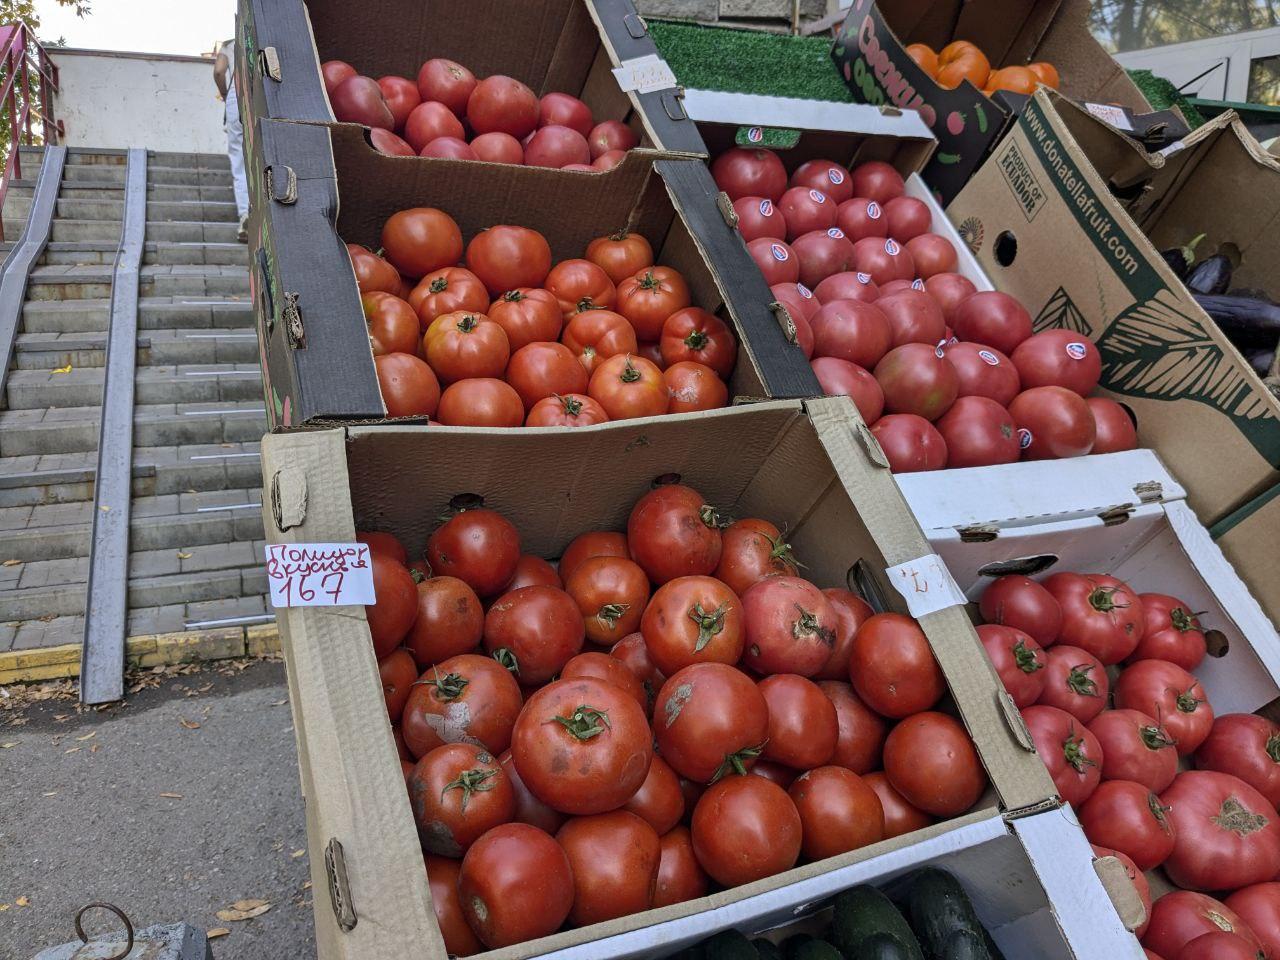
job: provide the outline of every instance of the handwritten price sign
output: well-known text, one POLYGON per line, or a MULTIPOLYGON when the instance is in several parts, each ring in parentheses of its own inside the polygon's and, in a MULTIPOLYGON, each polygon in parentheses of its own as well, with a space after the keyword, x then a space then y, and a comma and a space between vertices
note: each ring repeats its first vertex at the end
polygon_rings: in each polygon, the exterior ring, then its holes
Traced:
POLYGON ((953 605, 962 605, 967 601, 941 558, 934 553, 912 561, 888 568, 886 572, 890 580, 906 601, 910 614, 917 618, 953 605))
POLYGON ((320 543, 316 544, 267 544, 266 549, 266 565, 272 607, 360 605, 374 604, 375 596, 369 550, 366 545, 357 543, 320 543))
POLYGON ((676 77, 667 63, 655 54, 640 57, 627 60, 612 71, 619 84, 620 88, 624 92, 634 90, 640 93, 647 93, 676 86, 676 77))

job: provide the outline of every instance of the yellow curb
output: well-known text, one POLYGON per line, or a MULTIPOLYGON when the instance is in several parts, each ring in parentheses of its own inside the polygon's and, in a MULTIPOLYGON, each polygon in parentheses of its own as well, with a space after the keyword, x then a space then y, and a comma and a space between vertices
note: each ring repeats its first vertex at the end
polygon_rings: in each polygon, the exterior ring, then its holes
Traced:
MULTIPOLYGON (((257 658, 278 655, 280 650, 278 629, 274 623, 246 627, 231 627, 131 637, 126 642, 126 668, 145 669, 160 665, 242 658, 257 658)), ((25 682, 78 677, 80 669, 81 644, 68 644, 49 648, 0 653, 0 685, 25 682)))

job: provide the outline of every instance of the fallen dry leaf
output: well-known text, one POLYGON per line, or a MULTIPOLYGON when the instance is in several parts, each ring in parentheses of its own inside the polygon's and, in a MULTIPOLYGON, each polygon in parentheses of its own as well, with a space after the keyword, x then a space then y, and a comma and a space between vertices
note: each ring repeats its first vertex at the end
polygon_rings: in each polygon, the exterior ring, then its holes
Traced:
POLYGON ((64 367, 56 368, 50 371, 53 374, 66 374, 71 372, 73 368, 71 364, 69 364, 64 367))
POLYGON ((274 701, 269 705, 276 706, 288 705, 288 699, 281 699, 283 700, 274 701))
POLYGON ((19 565, 24 561, 16 559, 6 559, 1 565, 8 567, 19 565))
POLYGON ((292 858, 296 859, 303 856, 306 853, 305 849, 299 849, 294 851, 291 855, 292 858))
POLYGON ((234 902, 229 908, 215 912, 217 919, 230 922, 244 921, 263 914, 271 909, 271 904, 267 901, 259 899, 245 899, 234 902))
POLYGON ((162 798, 177 799, 183 799, 183 795, 178 793, 168 792, 161 792, 158 796, 162 798))
POLYGON ((78 741, 81 742, 91 739, 96 736, 96 731, 93 731, 85 735, 74 738, 78 741))
POLYGON ((98 509, 102 512, 110 512, 110 505, 100 505, 98 509))
POLYGON ((15 905, 21 907, 25 907, 29 905, 30 901, 27 896, 21 896, 16 898, 15 905))
POLYGON ((191 559, 194 555, 191 553, 183 552, 179 551, 177 554, 177 557, 182 560, 191 559))
POLYGON ((7 749, 12 748, 18 745, 18 742, 14 741, 0 743, 0 749, 7 749))
POLYGON ((8 903, 0 903, 0 912, 8 911, 12 906, 8 903))
POLYGON ((100 744, 95 744, 90 747, 90 752, 95 754, 100 751, 101 746, 100 744))
POLYGON ((51 791, 49 792, 44 792, 42 795, 45 797, 52 797, 57 795, 57 791, 51 791))
POLYGON ((229 928, 221 927, 213 928, 206 931, 206 939, 214 939, 226 936, 231 932, 229 928))
POLYGON ((308 880, 302 885, 302 889, 310 889, 312 886, 312 881, 308 880))
POLYGON ((202 726, 199 722, 193 721, 183 717, 179 717, 179 722, 181 726, 187 729, 198 729, 202 726))
POLYGON ((77 752, 82 748, 78 747, 74 747, 68 749, 64 751, 64 754, 69 754, 77 752))

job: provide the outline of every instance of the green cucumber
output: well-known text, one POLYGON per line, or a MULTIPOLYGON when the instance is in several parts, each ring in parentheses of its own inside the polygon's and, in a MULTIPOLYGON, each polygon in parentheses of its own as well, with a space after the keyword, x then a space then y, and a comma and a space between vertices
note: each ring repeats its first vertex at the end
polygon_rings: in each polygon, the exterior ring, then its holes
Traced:
POLYGON ((780 947, 781 952, 786 960, 797 960, 797 953, 807 944, 817 938, 809 934, 805 933, 798 933, 786 938, 781 944, 780 947))
POLYGON ((926 960, 906 920, 890 900, 874 887, 863 885, 841 892, 834 900, 831 939, 835 946, 850 960, 862 960, 863 942, 878 935, 877 944, 882 954, 892 945, 897 945, 898 955, 886 954, 894 960, 926 960), (896 944, 882 944, 879 940, 893 940, 896 944))
POLYGON ((701 943, 705 953, 705 960, 759 960, 759 955, 755 947, 747 937, 735 928, 719 932, 701 943))
POLYGON ((845 960, 844 955, 831 944, 824 940, 818 939, 811 939, 798 947, 792 955, 791 960, 845 960))
POLYGON ((993 954, 988 948, 985 932, 976 932, 971 930, 955 929, 942 945, 942 952, 938 954, 938 960, 992 960, 993 954))
POLYGON ((766 938, 762 937, 752 941, 760 960, 784 960, 784 954, 779 946, 766 938))
POLYGON ((865 938, 860 945, 856 954, 849 955, 849 960, 904 960, 916 956, 904 948, 900 940, 888 934, 877 933, 865 938))
POLYGON ((951 960, 948 945, 958 931, 968 937, 956 939, 956 960, 1003 960, 1002 955, 981 924, 965 890, 951 874, 936 868, 924 868, 894 885, 895 894, 926 956, 932 960, 951 960))

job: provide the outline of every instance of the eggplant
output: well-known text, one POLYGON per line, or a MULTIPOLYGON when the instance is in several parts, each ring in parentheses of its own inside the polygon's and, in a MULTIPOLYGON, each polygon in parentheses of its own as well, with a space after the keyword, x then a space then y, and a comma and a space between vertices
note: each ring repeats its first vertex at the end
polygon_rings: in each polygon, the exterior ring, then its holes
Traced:
POLYGON ((1231 259, 1224 254, 1218 253, 1201 261, 1191 268, 1184 281, 1187 287, 1195 294, 1214 295, 1224 294, 1230 285, 1234 268, 1231 259))
POLYGON ((1193 238, 1188 244, 1181 247, 1169 249, 1161 252, 1162 257, 1170 268, 1180 280, 1185 279, 1195 258, 1195 247, 1205 238, 1203 233, 1193 238))
POLYGON ((1197 302, 1215 322, 1231 342, 1241 348, 1256 348, 1274 347, 1280 338, 1280 306, 1266 301, 1252 298, 1221 295, 1206 295, 1197 293, 1193 296, 1197 302))
POLYGON ((1241 352, 1252 368, 1258 375, 1264 377, 1270 374, 1271 368, 1274 362, 1276 353, 1276 346, 1260 347, 1243 348, 1241 352))

